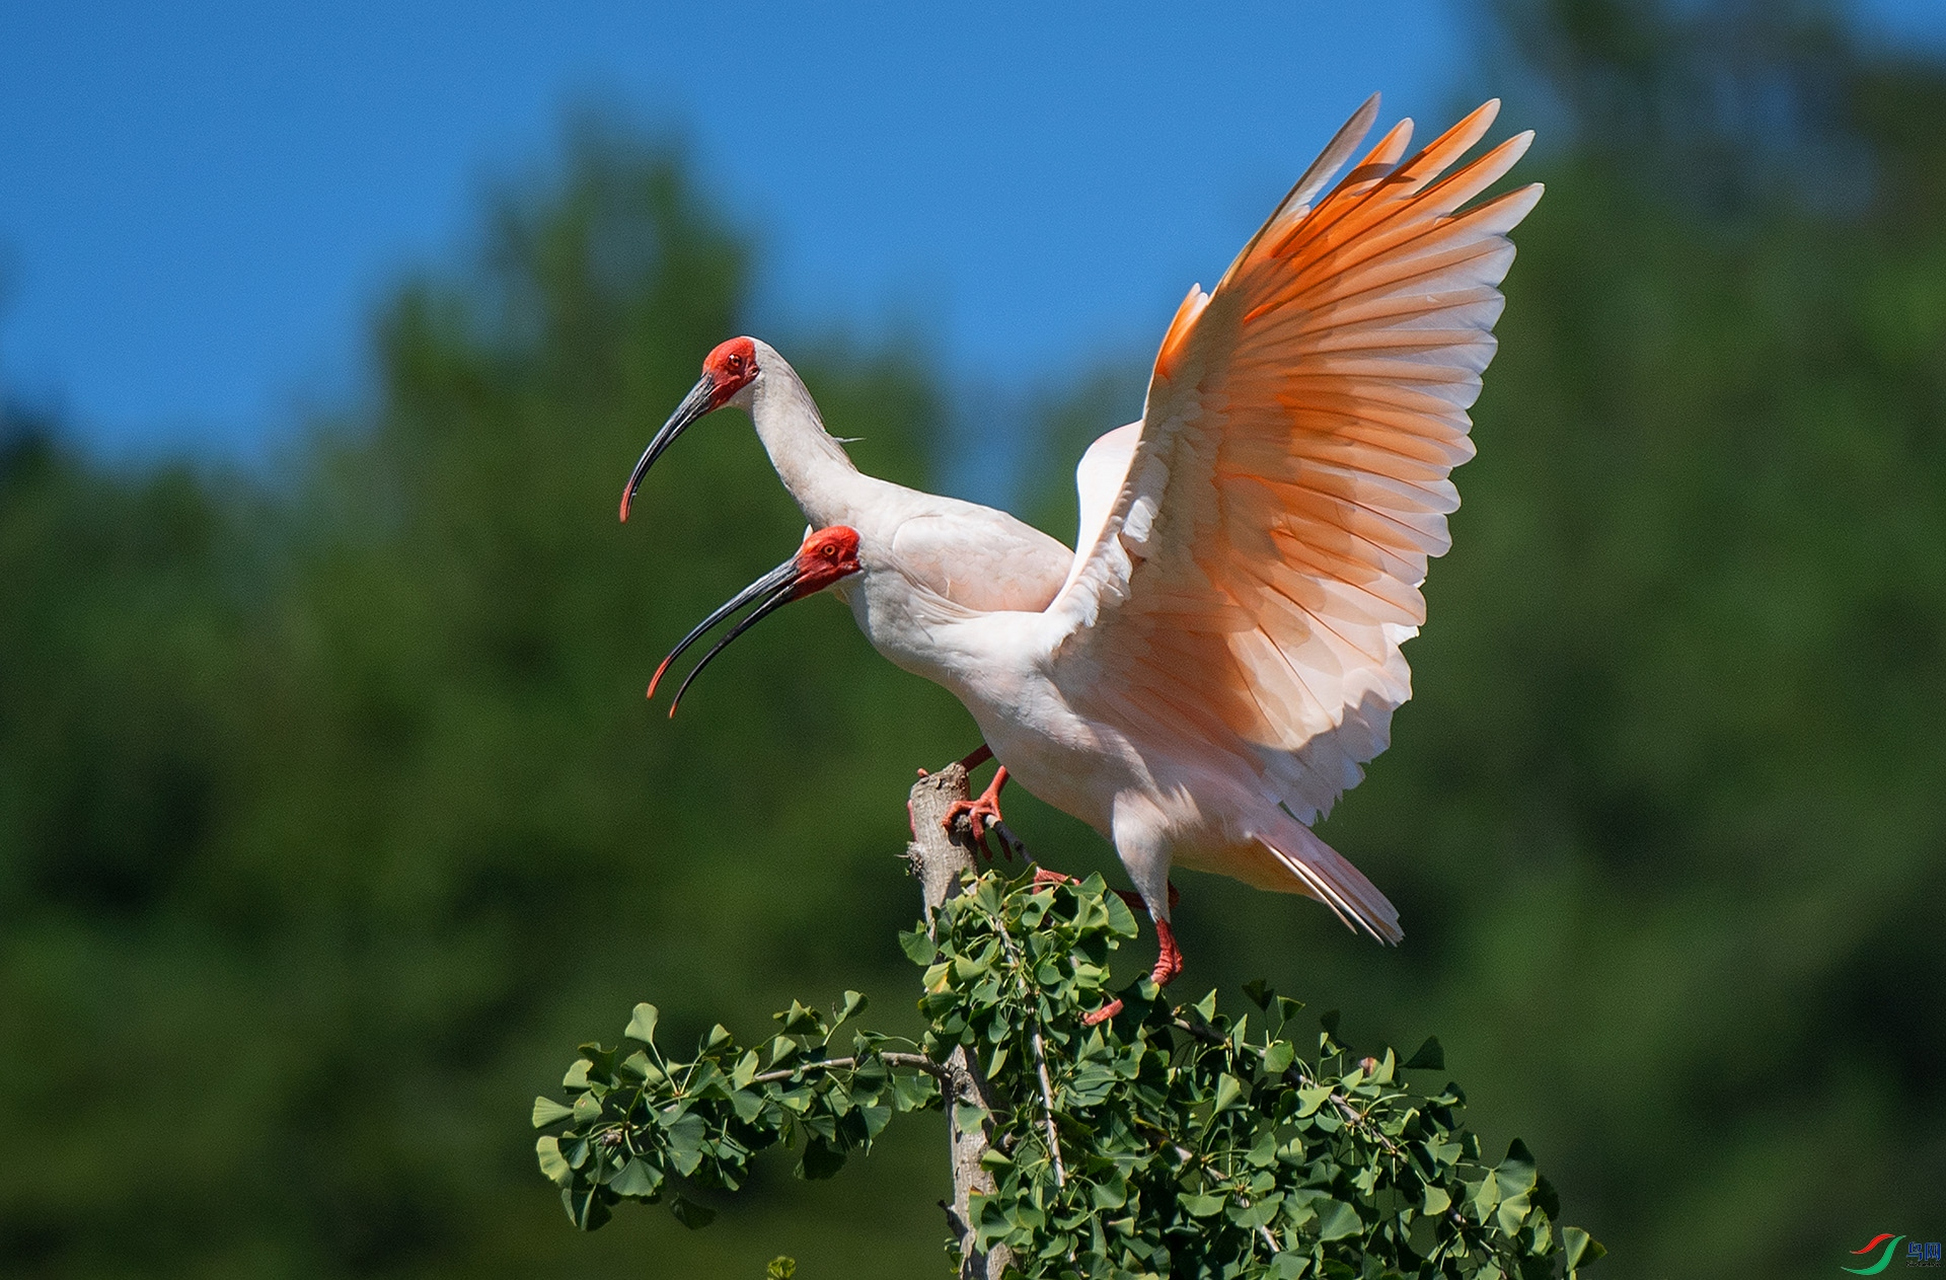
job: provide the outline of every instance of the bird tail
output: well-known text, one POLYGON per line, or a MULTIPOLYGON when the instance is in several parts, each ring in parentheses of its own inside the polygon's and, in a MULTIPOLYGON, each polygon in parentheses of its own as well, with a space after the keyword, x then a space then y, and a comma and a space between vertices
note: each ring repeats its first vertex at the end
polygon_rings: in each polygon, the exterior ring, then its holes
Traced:
POLYGON ((1267 829, 1254 833, 1254 838, 1275 860, 1277 864, 1299 882, 1298 890, 1323 902, 1351 930, 1361 927, 1378 941, 1396 945, 1403 939, 1396 908, 1359 870, 1299 822, 1278 811, 1275 821, 1263 824, 1267 829))

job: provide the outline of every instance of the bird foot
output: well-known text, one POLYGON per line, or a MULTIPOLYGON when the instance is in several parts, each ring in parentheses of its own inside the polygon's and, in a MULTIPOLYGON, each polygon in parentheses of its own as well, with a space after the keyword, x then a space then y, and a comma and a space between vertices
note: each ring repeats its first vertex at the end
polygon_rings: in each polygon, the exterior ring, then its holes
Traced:
MULTIPOLYGON (((988 830, 1000 824, 1002 817, 998 801, 999 793, 1007 780, 1007 772, 1003 765, 997 772, 991 784, 977 799, 953 801, 941 821, 948 833, 953 832, 959 820, 964 817, 968 824, 975 846, 987 862, 992 863, 994 856, 986 840, 988 830)), ((1002 844, 1008 855, 1012 857, 1012 846, 1003 838, 1002 844)))

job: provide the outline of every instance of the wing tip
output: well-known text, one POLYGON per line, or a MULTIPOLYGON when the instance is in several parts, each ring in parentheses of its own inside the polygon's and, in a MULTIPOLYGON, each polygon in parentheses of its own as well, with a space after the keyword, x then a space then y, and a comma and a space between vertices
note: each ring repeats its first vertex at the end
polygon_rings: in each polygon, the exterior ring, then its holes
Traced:
POLYGON ((1163 379, 1171 377, 1196 320, 1208 302, 1210 295, 1203 293, 1199 282, 1192 285, 1181 303, 1166 332, 1155 362, 1155 377, 1163 379))

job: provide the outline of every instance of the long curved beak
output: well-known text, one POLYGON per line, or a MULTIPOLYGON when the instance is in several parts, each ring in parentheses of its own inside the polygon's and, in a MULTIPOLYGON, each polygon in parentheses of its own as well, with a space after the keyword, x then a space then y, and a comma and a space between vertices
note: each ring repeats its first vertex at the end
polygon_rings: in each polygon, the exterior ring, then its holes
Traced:
POLYGON ((716 382, 707 372, 695 385, 652 439, 632 471, 620 503, 620 520, 626 523, 634 496, 647 473, 664 450, 687 428, 715 407, 716 382))
POLYGON ((648 688, 647 696, 651 699, 668 668, 684 651, 716 625, 753 601, 762 601, 706 653, 680 685, 668 713, 672 719, 686 690, 706 666, 733 641, 760 620, 797 597, 806 574, 798 555, 794 556, 744 589, 701 622, 674 648, 658 667, 648 688))

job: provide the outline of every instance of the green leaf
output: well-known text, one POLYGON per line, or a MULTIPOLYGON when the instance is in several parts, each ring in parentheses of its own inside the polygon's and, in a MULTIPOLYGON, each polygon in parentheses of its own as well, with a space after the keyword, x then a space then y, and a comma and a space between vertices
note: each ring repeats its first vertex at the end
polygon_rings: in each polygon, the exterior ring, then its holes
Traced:
POLYGON ((933 963, 938 953, 937 943, 924 931, 915 929, 911 931, 903 931, 898 934, 898 940, 903 951, 914 964, 922 968, 927 968, 933 963))
POLYGON ((1198 1218, 1213 1216, 1223 1209, 1225 1202, 1225 1196, 1184 1193, 1178 1197, 1178 1202, 1187 1213, 1198 1218))
POLYGON ((1219 1113, 1240 1103, 1244 1093, 1244 1085, 1237 1077, 1225 1072, 1218 1079, 1215 1094, 1213 1113, 1219 1113))
POLYGON ((1405 1070, 1443 1070, 1445 1066, 1443 1048, 1436 1036, 1429 1036, 1403 1065, 1405 1070))
POLYGON ((782 1023, 784 1032, 791 1034, 822 1034, 825 1028, 822 1017, 817 1010, 805 1006, 793 999, 791 1010, 773 1016, 782 1023))
POLYGON ((589 1069, 593 1064, 588 1058, 578 1058, 564 1076, 561 1086, 571 1089, 586 1089, 589 1085, 589 1069))
POLYGON ((1269 1005, 1276 992, 1262 979, 1253 979, 1243 985, 1242 989, 1245 995, 1263 1011, 1268 1012, 1269 1005))
POLYGON ((707 1135, 707 1127, 703 1116, 689 1111, 665 1124, 664 1130, 670 1161, 680 1174, 686 1177, 694 1173, 702 1162, 702 1147, 707 1135))
POLYGON ((571 1219, 580 1230, 593 1231, 606 1223, 612 1215, 612 1211, 603 1197, 599 1188, 590 1187, 584 1192, 567 1189, 562 1193, 571 1219))
POLYGON ((1315 1201, 1313 1206, 1318 1218, 1319 1240, 1327 1242, 1359 1234, 1363 1229, 1363 1224, 1356 1210, 1349 1204, 1333 1199, 1315 1201))
POLYGON ((779 1255, 767 1264, 765 1275, 767 1280, 792 1280, 796 1271, 796 1261, 791 1257, 779 1255))
POLYGON ((1266 1049, 1263 1056, 1263 1070, 1270 1076, 1280 1076, 1288 1070, 1295 1058, 1295 1047, 1289 1042, 1280 1039, 1272 1042, 1266 1049))
POLYGON ((572 1170, 560 1152, 557 1136, 545 1134, 536 1141, 536 1152, 540 1169, 544 1176, 563 1188, 571 1183, 573 1175, 572 1170))
POLYGON ((1309 1257, 1296 1253, 1282 1252, 1273 1256, 1268 1269, 1265 1273, 1267 1280, 1296 1280, 1303 1275, 1310 1262, 1309 1257))
POLYGON ((542 1128, 569 1118, 575 1114, 571 1107, 543 1096, 535 1096, 532 1112, 532 1124, 534 1128, 542 1128))
POLYGON ((677 1194, 670 1202, 670 1212, 689 1230, 698 1230, 708 1225, 716 1217, 716 1211, 677 1194))
POLYGON ((1268 1224, 1276 1218, 1282 1201, 1282 1194, 1272 1193, 1245 1206, 1240 1203, 1232 1206, 1227 1215, 1236 1225, 1248 1231, 1253 1231, 1268 1224))
POLYGON ((648 1044, 653 1043, 653 1034, 659 1018, 659 1012, 655 1005, 647 1003, 638 1003, 634 1008, 632 1017, 624 1033, 626 1037, 648 1044))
POLYGON ((1566 1227, 1561 1234, 1567 1270, 1571 1273, 1580 1266, 1590 1264, 1605 1256, 1606 1249, 1585 1231, 1577 1227, 1566 1227))
POLYGON ((1297 1113, 1298 1119, 1313 1115, 1331 1095, 1334 1090, 1328 1084, 1297 1089, 1300 1107, 1297 1113))
POLYGON ((646 1198, 656 1194, 662 1180, 660 1171, 638 1157, 631 1157, 617 1176, 608 1184, 611 1191, 622 1197, 646 1198))
POLYGON ((1494 1176, 1503 1198, 1535 1189, 1537 1180, 1536 1163, 1530 1151, 1520 1139, 1516 1138, 1510 1145, 1507 1156, 1496 1169, 1494 1176))
POLYGON ((829 1143, 820 1137, 807 1143, 799 1168, 800 1175, 808 1180, 821 1180, 830 1178, 840 1171, 846 1162, 846 1154, 844 1150, 829 1143))
POLYGON ((1503 1198, 1496 1209, 1497 1220, 1502 1231, 1509 1235, 1517 1233, 1530 1211, 1529 1195, 1525 1191, 1503 1198))

